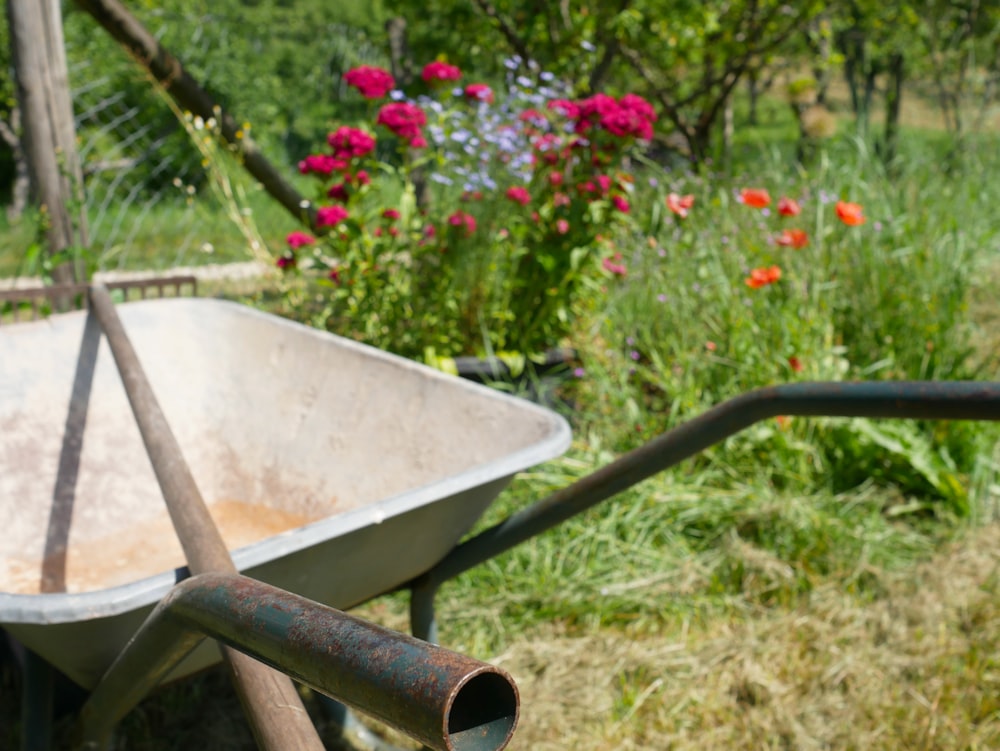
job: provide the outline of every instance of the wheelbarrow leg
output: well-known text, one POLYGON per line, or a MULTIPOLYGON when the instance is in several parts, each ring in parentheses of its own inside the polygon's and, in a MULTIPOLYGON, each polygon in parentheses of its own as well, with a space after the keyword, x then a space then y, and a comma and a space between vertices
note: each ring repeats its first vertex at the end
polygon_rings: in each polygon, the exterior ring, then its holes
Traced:
POLYGON ((362 722, 357 717, 353 711, 345 705, 323 694, 317 693, 318 704, 326 717, 335 726, 337 735, 337 743, 336 748, 350 749, 350 751, 405 751, 401 748, 387 742, 377 735, 362 722))
POLYGON ((26 649, 23 654, 21 724, 22 736, 21 751, 50 751, 52 744, 54 673, 51 666, 31 651, 26 649))
POLYGON ((424 581, 412 587, 410 599, 410 618, 411 632, 415 637, 436 645, 439 639, 435 610, 435 599, 438 588, 437 583, 424 581))

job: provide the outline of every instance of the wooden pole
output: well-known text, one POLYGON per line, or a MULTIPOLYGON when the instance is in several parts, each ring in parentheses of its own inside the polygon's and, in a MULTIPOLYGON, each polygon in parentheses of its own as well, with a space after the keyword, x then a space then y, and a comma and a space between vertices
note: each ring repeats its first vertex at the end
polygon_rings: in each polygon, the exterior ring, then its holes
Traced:
MULTIPOLYGON (((107 291, 103 285, 93 285, 89 294, 90 305, 99 322, 108 342, 183 551, 192 574, 213 573, 237 574, 237 570, 223 539, 206 505, 107 291)), ((259 748, 263 751, 323 751, 323 744, 290 678, 232 647, 219 645, 229 667, 240 699, 259 748)))
MULTIPOLYGON (((77 151, 59 4, 58 0, 8 0, 7 9, 18 98, 23 117, 23 140, 33 195, 41 207, 49 255, 55 256, 73 245, 86 245, 86 232, 82 212, 72 211, 72 205, 82 194, 81 172, 77 151)), ((60 263, 53 271, 56 283, 71 283, 77 280, 77 272, 70 263, 60 263)))

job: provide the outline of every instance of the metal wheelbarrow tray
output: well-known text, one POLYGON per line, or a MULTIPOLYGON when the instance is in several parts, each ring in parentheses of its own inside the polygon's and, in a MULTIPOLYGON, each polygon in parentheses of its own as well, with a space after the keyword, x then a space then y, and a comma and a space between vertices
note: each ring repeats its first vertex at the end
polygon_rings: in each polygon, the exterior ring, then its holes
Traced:
MULTIPOLYGON (((227 301, 177 298, 119 304, 118 309, 184 455, 241 573, 344 610, 408 581, 434 566, 455 546, 517 472, 563 453, 570 441, 567 422, 549 410, 362 345, 227 301)), ((82 686, 92 688, 154 606, 185 574, 184 559, 117 371, 97 322, 83 311, 0 329, 0 627, 82 686)), ((173 671, 174 679, 218 660, 217 648, 207 641, 173 671)))

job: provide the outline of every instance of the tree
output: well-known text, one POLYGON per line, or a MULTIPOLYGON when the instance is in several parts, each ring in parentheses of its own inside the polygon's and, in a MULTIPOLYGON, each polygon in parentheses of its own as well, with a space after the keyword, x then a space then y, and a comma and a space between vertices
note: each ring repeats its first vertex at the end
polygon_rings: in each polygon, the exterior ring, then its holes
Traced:
POLYGON ((448 50, 448 56, 482 55, 482 50, 501 45, 528 70, 530 62, 573 83, 581 95, 601 89, 620 94, 626 87, 657 101, 666 120, 673 125, 692 162, 701 162, 710 154, 713 135, 737 84, 752 71, 757 70, 793 35, 803 30, 825 4, 812 0, 792 4, 775 0, 740 0, 728 3, 666 0, 620 0, 616 2, 542 3, 519 0, 474 0, 465 3, 420 5, 422 13, 436 21, 411 31, 411 43, 416 51, 448 50))

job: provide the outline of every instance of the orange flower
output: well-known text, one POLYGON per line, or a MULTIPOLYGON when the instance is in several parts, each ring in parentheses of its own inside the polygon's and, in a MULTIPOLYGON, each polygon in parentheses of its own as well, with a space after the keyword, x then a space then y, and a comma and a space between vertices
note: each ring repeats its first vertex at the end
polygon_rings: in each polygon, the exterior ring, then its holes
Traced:
POLYGON ((859 204, 842 201, 839 201, 836 205, 836 212, 839 219, 845 224, 849 226, 856 226, 864 224, 866 220, 863 214, 863 207, 859 204))
POLYGON ((770 267, 762 267, 751 270, 750 276, 745 279, 745 284, 754 289, 766 286, 776 282, 781 279, 782 273, 780 267, 774 265, 770 267))
POLYGON ((783 216, 798 216, 801 212, 801 208, 798 202, 793 199, 784 196, 779 200, 777 208, 779 213, 783 216))
POLYGON ((749 207, 754 208, 762 209, 770 205, 771 199, 767 189, 747 188, 741 191, 740 197, 742 202, 749 207))
POLYGON ((691 207, 693 206, 695 199, 693 195, 689 195, 681 196, 675 193, 670 193, 666 199, 666 204, 671 211, 682 218, 686 218, 691 207))
POLYGON ((796 249, 800 249, 806 247, 809 241, 808 235, 804 230, 798 229, 786 229, 775 239, 775 243, 780 246, 789 247, 796 249))

